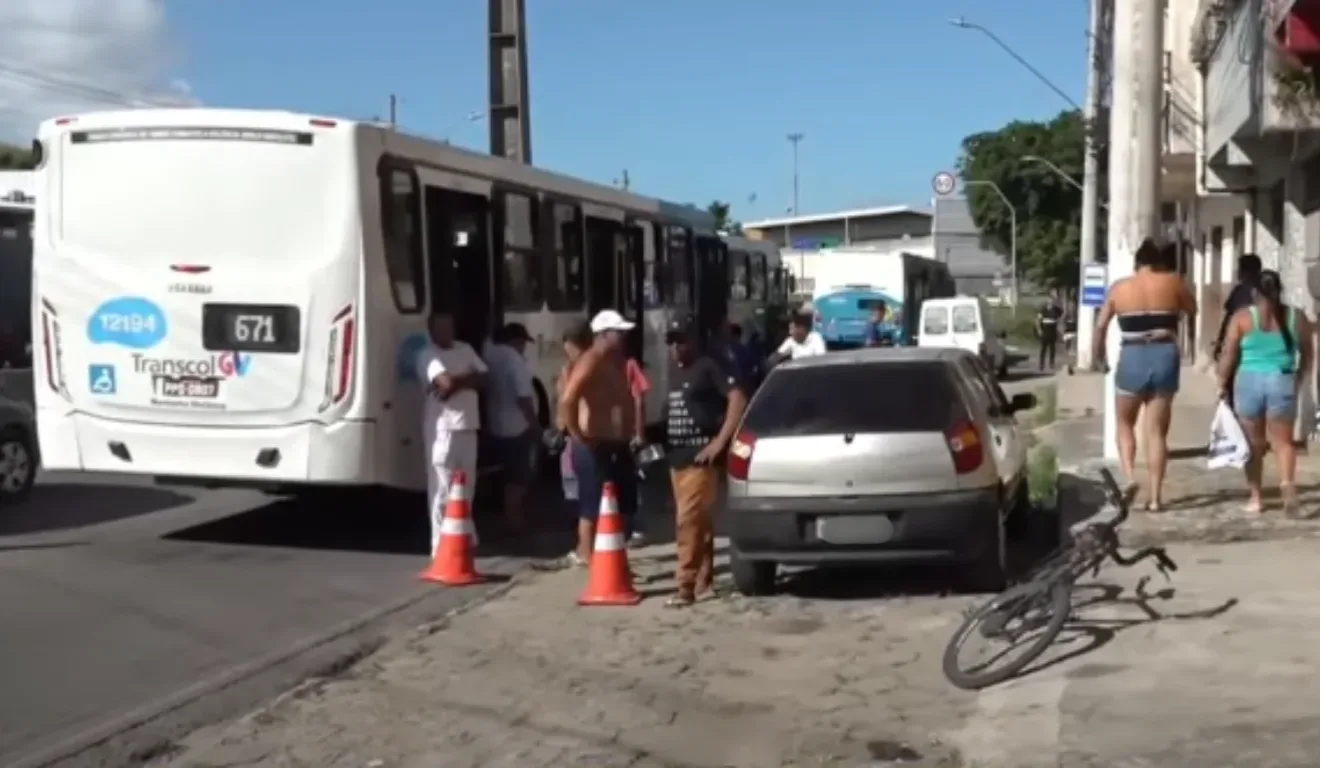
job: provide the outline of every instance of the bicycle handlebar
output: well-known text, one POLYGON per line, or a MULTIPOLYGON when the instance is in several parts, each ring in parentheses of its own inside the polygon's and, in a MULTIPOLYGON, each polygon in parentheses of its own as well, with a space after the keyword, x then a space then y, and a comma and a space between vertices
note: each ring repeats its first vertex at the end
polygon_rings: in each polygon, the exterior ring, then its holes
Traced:
POLYGON ((1118 509, 1118 515, 1112 522, 1103 523, 1112 529, 1116 528, 1125 522, 1129 516, 1129 507, 1118 484, 1111 471, 1106 468, 1100 468, 1100 474, 1107 501, 1118 509))

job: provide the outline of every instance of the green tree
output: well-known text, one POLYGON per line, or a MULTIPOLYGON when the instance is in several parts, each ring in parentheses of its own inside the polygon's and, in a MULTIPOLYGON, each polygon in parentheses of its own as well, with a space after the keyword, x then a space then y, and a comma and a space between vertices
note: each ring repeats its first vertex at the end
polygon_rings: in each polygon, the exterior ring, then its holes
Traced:
MULTIPOLYGON (((963 140, 957 170, 964 182, 990 182, 997 186, 1016 209, 1018 273, 1042 288, 1071 288, 1077 281, 1081 226, 1081 194, 1077 187, 1043 162, 1022 159, 1031 155, 1050 162, 1076 181, 1081 182, 1084 159, 1085 125, 1079 113, 1070 110, 1044 122, 1014 121, 997 130, 970 135, 963 140)), ((980 233, 983 245, 1010 260, 1012 216, 994 189, 985 184, 966 184, 966 193, 972 218, 980 233)))
POLYGON ((716 220, 716 229, 734 234, 742 234, 742 225, 731 217, 731 204, 720 200, 713 200, 706 208, 707 212, 716 220))
POLYGON ((8 145, 0 144, 0 170, 11 170, 16 169, 20 170, 31 169, 34 165, 32 156, 29 151, 8 145))

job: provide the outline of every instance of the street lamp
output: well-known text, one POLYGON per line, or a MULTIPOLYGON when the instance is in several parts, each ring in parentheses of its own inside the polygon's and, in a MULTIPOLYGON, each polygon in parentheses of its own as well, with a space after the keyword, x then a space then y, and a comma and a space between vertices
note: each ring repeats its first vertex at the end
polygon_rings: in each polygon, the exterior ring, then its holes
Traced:
MULTIPOLYGON (((1084 184, 1068 173, 1057 165, 1050 161, 1037 155, 1027 154, 1020 157, 1021 161, 1038 163, 1047 167, 1073 187, 1081 192, 1085 193, 1086 189, 1084 184)), ((1100 209, 1108 209, 1107 203, 1102 202, 1098 202, 1100 209)))
POLYGON ((979 32, 987 37, 1040 81, 1071 105, 1076 109, 1080 110, 1081 106, 1062 89, 989 29, 977 23, 969 21, 962 17, 947 20, 949 24, 955 27, 972 30, 979 32))
POLYGON ((1031 162, 1040 164, 1045 166, 1076 189, 1080 191, 1084 191, 1084 186, 1073 177, 1053 162, 1039 156, 1031 154, 1022 155, 1020 159, 1026 162, 1031 162))
POLYGON ((965 187, 976 186, 984 186, 994 191, 1009 211, 1011 228, 1010 236, 1011 286, 1013 314, 1016 314, 1019 296, 1018 289, 1017 250, 1017 216, 1016 209, 1000 187, 996 183, 988 181, 971 180, 962 182, 965 187))

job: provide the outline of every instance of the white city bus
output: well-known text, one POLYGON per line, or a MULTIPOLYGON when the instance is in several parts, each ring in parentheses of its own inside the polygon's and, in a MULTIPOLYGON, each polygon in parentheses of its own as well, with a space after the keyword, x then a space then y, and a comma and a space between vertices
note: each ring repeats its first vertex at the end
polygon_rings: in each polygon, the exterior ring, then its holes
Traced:
POLYGON ((708 214, 370 125, 282 112, 190 109, 97 113, 48 121, 40 127, 34 230, 33 319, 40 448, 47 469, 137 473, 202 482, 270 487, 334 484, 424 488, 420 412, 423 394, 411 366, 430 311, 452 311, 461 337, 479 348, 496 322, 520 319, 532 331, 542 419, 550 421, 564 326, 601 308, 614 307, 645 323, 634 344, 651 370, 663 371, 663 324, 675 313, 722 317, 727 277, 723 248, 708 214))

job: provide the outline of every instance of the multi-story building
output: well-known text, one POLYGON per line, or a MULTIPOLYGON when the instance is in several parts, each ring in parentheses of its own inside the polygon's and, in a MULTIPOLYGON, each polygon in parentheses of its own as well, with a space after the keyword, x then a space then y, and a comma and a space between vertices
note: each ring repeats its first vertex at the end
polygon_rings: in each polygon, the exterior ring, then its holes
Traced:
POLYGON ((1203 311, 1200 349, 1205 351, 1222 316, 1221 304, 1238 255, 1251 251, 1283 276, 1289 303, 1314 313, 1316 292, 1308 287, 1308 276, 1316 269, 1320 252, 1320 89, 1311 67, 1320 62, 1320 4, 1312 0, 1204 0, 1183 3, 1171 0, 1166 35, 1172 83, 1194 79, 1197 84, 1190 123, 1196 138, 1194 147, 1170 143, 1166 148, 1166 170, 1191 155, 1195 189, 1166 177, 1166 187, 1174 196, 1192 200, 1196 282, 1203 311))

